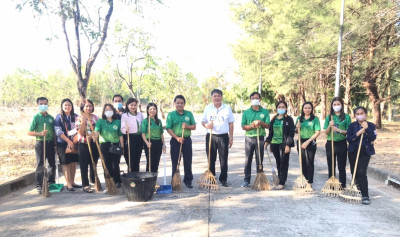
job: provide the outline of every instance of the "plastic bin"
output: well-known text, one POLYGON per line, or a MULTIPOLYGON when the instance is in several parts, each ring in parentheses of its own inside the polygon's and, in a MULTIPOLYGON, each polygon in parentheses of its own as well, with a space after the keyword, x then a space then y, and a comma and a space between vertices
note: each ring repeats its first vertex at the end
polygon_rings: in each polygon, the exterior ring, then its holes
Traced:
POLYGON ((155 191, 155 187, 157 180, 157 173, 153 172, 132 172, 121 175, 121 177, 126 196, 128 201, 141 202, 145 202, 151 199, 155 191))

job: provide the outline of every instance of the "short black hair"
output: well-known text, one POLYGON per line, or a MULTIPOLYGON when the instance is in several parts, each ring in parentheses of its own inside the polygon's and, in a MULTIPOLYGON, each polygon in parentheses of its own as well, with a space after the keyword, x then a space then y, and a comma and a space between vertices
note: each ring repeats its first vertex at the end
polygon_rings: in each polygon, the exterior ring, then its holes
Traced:
POLYGON ((211 92, 211 96, 215 93, 217 93, 222 96, 223 96, 223 92, 221 90, 217 89, 213 89, 211 92))
POLYGON ((287 110, 288 107, 287 102, 283 100, 281 100, 277 102, 276 105, 276 110, 280 104, 284 104, 287 110))
POLYGON ((123 98, 120 94, 115 94, 112 99, 114 101, 115 96, 116 97, 120 97, 123 103, 124 99, 123 98))
POLYGON ((250 100, 251 98, 251 97, 257 94, 258 94, 258 95, 261 100, 261 94, 257 92, 254 92, 250 94, 250 100))
POLYGON ((39 104, 39 101, 42 100, 46 100, 48 103, 48 99, 45 97, 38 97, 36 100, 37 104, 39 104))
POLYGON ((176 102, 177 99, 181 99, 185 102, 183 103, 186 104, 186 101, 184 96, 182 95, 178 95, 174 98, 174 102, 176 102))
POLYGON ((362 106, 360 106, 356 107, 353 111, 354 115, 355 115, 357 111, 361 109, 361 111, 362 109, 367 116, 367 109, 366 108, 362 106))

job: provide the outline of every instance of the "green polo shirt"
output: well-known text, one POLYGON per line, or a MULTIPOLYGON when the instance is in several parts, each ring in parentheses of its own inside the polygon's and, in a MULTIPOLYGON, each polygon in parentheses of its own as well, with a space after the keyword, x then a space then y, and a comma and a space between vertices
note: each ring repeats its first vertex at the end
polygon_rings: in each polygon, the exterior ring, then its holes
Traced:
MULTIPOLYGON (((320 122, 318 118, 319 117, 313 117, 315 118, 311 121, 308 119, 304 119, 302 123, 301 124, 301 139, 308 139, 312 137, 315 133, 316 131, 320 131, 321 130, 320 126, 320 122)), ((301 117, 299 116, 296 121, 296 125, 297 125, 301 117)))
MULTIPOLYGON (((333 115, 333 120, 336 127, 342 130, 346 130, 346 132, 348 128, 351 123, 351 119, 349 115, 347 114, 345 114, 345 119, 342 121, 341 122, 339 116, 335 115, 333 115)), ((346 140, 346 135, 338 133, 339 132, 334 132, 333 136, 333 140, 335 141, 339 141, 346 140)), ((328 115, 325 120, 324 126, 324 130, 326 130, 329 126, 330 119, 330 115, 328 115)), ((327 140, 330 141, 331 141, 331 131, 327 136, 327 140)))
POLYGON ((273 135, 272 139, 271 144, 282 144, 283 140, 283 125, 284 117, 283 117, 280 119, 276 118, 273 125, 273 135))
MULTIPOLYGON (((159 124, 157 125, 154 119, 151 119, 150 132, 151 138, 149 139, 154 140, 160 140, 163 133, 163 129, 161 120, 159 120, 159 124)), ((149 138, 148 135, 148 118, 147 118, 143 120, 141 126, 141 132, 144 133, 145 133, 147 139, 149 138)))
MULTIPOLYGON (((45 116, 41 113, 40 112, 33 116, 31 123, 30 124, 29 131, 40 132, 44 131, 44 125, 46 122, 46 128, 47 132, 46 137, 46 141, 50 141, 54 139, 55 135, 54 126, 54 117, 48 114, 45 116)), ((45 137, 41 136, 36 136, 36 140, 39 141, 43 141, 45 137)))
POLYGON ((115 143, 119 143, 120 141, 120 136, 124 135, 120 132, 121 124, 121 120, 115 119, 110 122, 106 119, 99 119, 96 123, 95 131, 99 132, 100 136, 99 142, 102 143, 108 142, 115 143))
MULTIPOLYGON (((166 124, 166 129, 172 129, 172 131, 179 137, 183 136, 182 135, 182 123, 184 122, 189 125, 195 125, 195 122, 193 114, 189 111, 183 110, 183 114, 179 114, 176 110, 174 111, 169 113, 167 117, 166 124)), ((191 134, 191 130, 187 129, 184 132, 184 137, 189 137, 191 134)))
MULTIPOLYGON (((241 126, 250 125, 253 121, 258 120, 259 120, 265 123, 270 123, 270 118, 268 110, 265 109, 261 107, 260 106, 258 112, 251 107, 250 108, 244 111, 242 115, 242 119, 241 126)), ((245 136, 252 137, 257 137, 257 129, 255 128, 256 129, 252 129, 245 132, 245 136)), ((264 128, 260 128, 259 131, 259 136, 266 136, 266 132, 264 128)))

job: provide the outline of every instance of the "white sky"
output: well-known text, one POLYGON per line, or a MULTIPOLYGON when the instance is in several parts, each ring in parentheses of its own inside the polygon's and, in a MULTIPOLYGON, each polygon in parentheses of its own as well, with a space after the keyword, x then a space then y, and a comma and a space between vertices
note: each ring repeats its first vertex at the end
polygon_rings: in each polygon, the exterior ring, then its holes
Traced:
MULTIPOLYGON (((193 72, 200 80, 218 73, 226 73, 228 78, 233 77, 237 66, 230 47, 240 36, 240 29, 231 20, 231 14, 229 10, 229 1, 215 0, 163 0, 164 4, 154 9, 145 9, 145 15, 151 17, 151 22, 155 21, 159 24, 145 26, 147 30, 151 31, 155 37, 154 41, 157 55, 162 58, 168 58, 177 62, 184 72, 193 72)), ((67 71, 71 70, 68 60, 64 39, 60 31, 60 23, 58 19, 52 20, 52 27, 48 25, 49 20, 44 16, 40 21, 35 20, 28 9, 21 13, 15 10, 15 1, 4 1, 0 10, 0 17, 2 36, 0 40, 0 77, 12 72, 18 67, 33 70, 38 70, 44 73, 59 69, 67 71), (49 43, 45 39, 49 35, 50 29, 61 37, 49 43)), ((94 66, 94 70, 98 70, 104 65, 105 59, 101 54, 94 66)), ((112 18, 114 22, 121 14, 116 14, 117 10, 113 14, 112 18)), ((109 28, 109 37, 112 37, 112 28, 109 28)))

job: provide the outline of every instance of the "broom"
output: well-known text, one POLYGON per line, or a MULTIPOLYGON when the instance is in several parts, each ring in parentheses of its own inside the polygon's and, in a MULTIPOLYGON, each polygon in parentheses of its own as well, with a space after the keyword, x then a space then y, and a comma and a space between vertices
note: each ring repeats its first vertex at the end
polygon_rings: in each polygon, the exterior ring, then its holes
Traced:
POLYGON ((257 128, 257 138, 258 152, 259 164, 259 168, 257 171, 257 175, 252 187, 252 189, 254 189, 258 191, 269 190, 271 190, 271 188, 270 184, 266 175, 263 171, 263 167, 260 152, 259 131, 259 128, 257 128))
MULTIPOLYGON (((98 139, 96 139, 95 142, 98 149, 101 160, 103 166, 104 172, 105 182, 106 184, 107 194, 112 195, 120 195, 119 191, 117 187, 106 166, 104 158, 99 145, 98 139)), ((94 131, 93 127, 91 123, 89 123, 90 128, 93 132, 94 131)))
MULTIPOLYGON (((43 147, 43 166, 44 172, 43 176, 42 189, 42 196, 47 197, 49 197, 50 196, 48 184, 47 179, 47 169, 45 164, 46 162, 46 136, 44 136, 43 147)), ((44 130, 46 130, 46 123, 44 123, 44 130)))
POLYGON ((301 130, 299 126, 298 131, 298 138, 299 156, 300 170, 300 174, 296 179, 294 182, 293 190, 297 193, 299 194, 302 193, 307 193, 312 192, 312 188, 311 190, 308 186, 307 188, 307 183, 308 183, 304 176, 302 172, 302 156, 301 137, 301 133, 300 135, 301 130))
POLYGON ((353 173, 352 181, 350 186, 344 189, 343 193, 339 194, 341 198, 342 198, 346 201, 350 202, 354 202, 358 203, 361 202, 361 192, 360 192, 355 184, 355 179, 358 163, 361 146, 364 134, 362 134, 360 139, 360 143, 358 148, 356 160, 354 168, 353 173))
POLYGON ((95 188, 96 192, 98 192, 102 191, 102 187, 100 182, 99 179, 97 172, 97 166, 94 160, 93 156, 89 139, 88 133, 86 130, 86 135, 88 147, 91 159, 93 170, 95 178, 95 188))
POLYGON ((274 186, 278 186, 280 181, 278 175, 277 175, 275 170, 272 164, 268 151, 268 149, 265 149, 266 151, 267 156, 269 160, 269 162, 271 166, 271 170, 273 178, 273 182, 274 186))
MULTIPOLYGON (((182 184, 180 172, 179 167, 180 169, 181 154, 182 150, 182 146, 183 144, 181 142, 180 146, 179 155, 178 157, 177 168, 173 176, 172 183, 171 181, 172 186, 172 190, 174 191, 181 192, 182 190, 182 184)), ((182 139, 184 135, 184 127, 182 130, 182 139)))
MULTIPOLYGON (((331 139, 332 167, 332 175, 325 183, 321 191, 323 193, 327 196, 330 196, 335 197, 339 195, 344 191, 340 182, 335 176, 335 169, 334 150, 334 146, 333 131, 331 131, 331 139)), ((331 116, 331 121, 333 121, 333 116, 331 116)))
POLYGON ((126 126, 127 131, 126 132, 127 136, 128 154, 128 173, 132 172, 131 171, 131 159, 130 144, 130 139, 129 128, 130 127, 126 126))
POLYGON ((218 188, 218 184, 215 177, 210 170, 210 166, 211 160, 210 162, 211 154, 211 148, 212 132, 212 128, 210 132, 209 142, 209 146, 208 163, 208 170, 204 172, 201 176, 198 181, 199 187, 202 188, 212 190, 217 190, 218 188))

